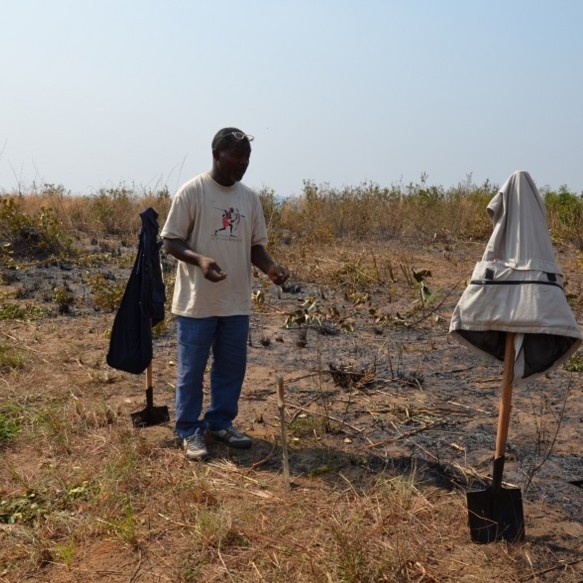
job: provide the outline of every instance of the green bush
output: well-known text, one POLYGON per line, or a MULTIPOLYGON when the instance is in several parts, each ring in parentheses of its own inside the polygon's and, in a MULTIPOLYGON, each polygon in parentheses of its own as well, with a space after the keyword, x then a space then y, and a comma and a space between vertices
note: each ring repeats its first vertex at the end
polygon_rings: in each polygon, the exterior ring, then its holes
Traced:
POLYGON ((483 240, 490 235, 492 226, 485 209, 499 187, 486 181, 481 185, 472 184, 470 176, 456 187, 445 189, 441 186, 430 186, 426 184, 426 177, 422 176, 420 183, 411 183, 405 187, 396 186, 384 187, 372 182, 365 182, 355 187, 333 188, 326 184, 317 184, 312 181, 304 181, 302 196, 283 200, 279 209, 281 230, 290 237, 299 237, 307 241, 331 242, 339 238, 349 238, 361 240, 408 238, 451 241, 466 239, 483 240))
POLYGON ((23 368, 24 364, 24 357, 21 352, 13 349, 6 343, 0 340, 0 371, 6 372, 23 368))
POLYGON ((51 256, 57 256, 65 254, 71 254, 73 250, 71 240, 65 232, 52 208, 43 207, 33 215, 27 214, 21 206, 19 199, 12 197, 2 197, 0 201, 0 241, 3 245, 4 252, 3 257, 8 253, 15 257, 45 258, 51 256))
POLYGON ((121 236, 136 233, 139 229, 141 224, 138 214, 135 210, 135 202, 138 197, 135 190, 121 186, 117 188, 101 189, 90 199, 91 214, 97 221, 103 234, 121 236))
POLYGON ((94 300, 94 305, 98 308, 104 309, 112 312, 116 310, 119 306, 125 290, 126 282, 117 282, 109 280, 101 271, 96 274, 88 276, 88 278, 94 300))
POLYGON ((20 430, 20 422, 18 418, 8 412, 0 412, 0 444, 4 443, 15 436, 20 430))
POLYGON ((551 191, 547 191, 544 195, 544 200, 547 212, 549 225, 552 231, 556 234, 559 239, 573 243, 580 249, 583 249, 583 198, 568 190, 567 185, 562 185, 557 192, 551 191))

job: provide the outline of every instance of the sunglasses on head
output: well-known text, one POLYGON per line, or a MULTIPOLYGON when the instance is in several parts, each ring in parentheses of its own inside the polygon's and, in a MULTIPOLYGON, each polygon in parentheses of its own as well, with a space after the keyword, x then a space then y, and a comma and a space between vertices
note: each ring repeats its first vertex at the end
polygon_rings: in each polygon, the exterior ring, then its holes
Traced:
POLYGON ((224 137, 231 135, 238 140, 241 140, 246 139, 250 142, 254 140, 254 137, 243 132, 239 131, 234 131, 224 137))

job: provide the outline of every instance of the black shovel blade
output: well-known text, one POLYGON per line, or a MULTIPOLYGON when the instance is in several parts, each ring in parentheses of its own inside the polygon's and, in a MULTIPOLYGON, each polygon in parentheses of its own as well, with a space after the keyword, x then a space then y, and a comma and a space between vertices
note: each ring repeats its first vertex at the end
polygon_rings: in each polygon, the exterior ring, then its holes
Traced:
POLYGON ((467 499, 469 524, 472 541, 483 544, 487 544, 503 538, 511 542, 517 542, 523 540, 525 535, 523 509, 521 493, 520 488, 512 488, 500 487, 497 491, 493 486, 484 490, 467 492, 467 499))
POLYGON ((140 411, 131 414, 132 422, 135 427, 146 427, 161 424, 169 421, 169 412, 167 406, 165 406, 146 408, 140 411))
POLYGON ((153 391, 152 387, 146 388, 146 397, 147 405, 145 409, 131 414, 132 422, 135 427, 146 427, 161 424, 170 420, 168 406, 153 406, 153 391))

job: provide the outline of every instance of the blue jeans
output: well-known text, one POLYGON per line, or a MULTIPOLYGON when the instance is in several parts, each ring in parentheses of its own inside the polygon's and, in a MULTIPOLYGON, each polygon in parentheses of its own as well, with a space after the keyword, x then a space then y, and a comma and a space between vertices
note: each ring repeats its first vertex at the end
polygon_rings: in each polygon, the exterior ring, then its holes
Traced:
POLYGON ((245 374, 247 357, 247 342, 249 330, 249 316, 245 315, 201 318, 177 317, 178 373, 176 389, 176 432, 181 439, 187 437, 199 429, 204 432, 207 426, 213 430, 221 430, 230 427, 238 412, 238 403, 245 374), (201 420, 203 401, 203 379, 211 348, 213 357, 210 375, 210 405, 201 420))

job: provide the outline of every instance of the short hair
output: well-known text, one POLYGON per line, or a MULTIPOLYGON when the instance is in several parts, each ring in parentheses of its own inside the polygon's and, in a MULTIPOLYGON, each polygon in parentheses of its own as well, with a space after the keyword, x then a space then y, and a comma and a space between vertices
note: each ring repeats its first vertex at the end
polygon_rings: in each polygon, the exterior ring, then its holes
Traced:
POLYGON ((249 143, 253 138, 247 135, 246 133, 235 127, 227 127, 218 131, 215 135, 212 141, 212 150, 217 149, 222 150, 227 149, 234 144, 243 141, 249 143), (242 140, 236 137, 234 133, 239 133, 245 136, 242 140))

